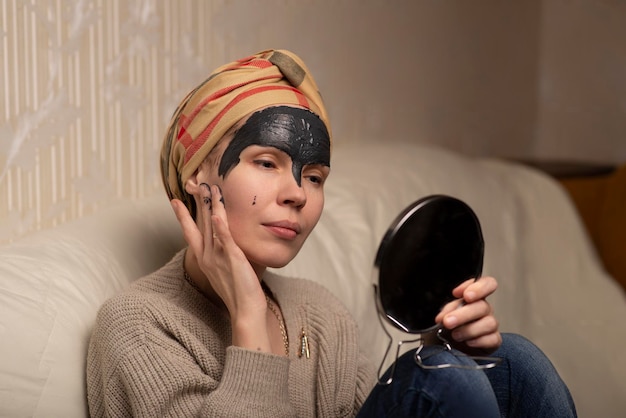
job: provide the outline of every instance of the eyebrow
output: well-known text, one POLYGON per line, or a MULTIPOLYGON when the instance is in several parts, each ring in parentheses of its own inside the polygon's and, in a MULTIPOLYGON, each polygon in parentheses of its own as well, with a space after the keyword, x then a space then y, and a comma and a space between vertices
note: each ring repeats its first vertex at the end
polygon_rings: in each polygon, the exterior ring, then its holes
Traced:
POLYGON ((309 167, 311 166, 323 168, 330 170, 330 166, 322 163, 316 162, 312 163, 308 163, 303 165, 303 167, 309 167))

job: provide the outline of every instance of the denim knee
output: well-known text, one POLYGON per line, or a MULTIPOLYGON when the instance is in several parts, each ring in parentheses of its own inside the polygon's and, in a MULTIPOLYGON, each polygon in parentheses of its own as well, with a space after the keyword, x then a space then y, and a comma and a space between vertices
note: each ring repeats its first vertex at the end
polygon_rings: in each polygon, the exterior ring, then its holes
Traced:
POLYGON ((563 385, 561 378, 552 363, 542 350, 529 340, 519 334, 502 333, 503 341, 501 347, 494 354, 494 356, 502 357, 506 362, 510 370, 515 372, 516 377, 523 378, 538 384, 553 385, 551 384, 563 385))
POLYGON ((569 390, 547 356, 534 344, 524 337, 516 334, 502 334, 503 342, 501 346, 493 355, 503 359, 502 364, 493 369, 487 370, 486 374, 490 381, 498 400, 503 414, 510 417, 525 416, 529 413, 537 417, 557 416, 562 417, 576 417, 575 406, 569 390))
MULTIPOLYGON (((397 360, 392 383, 388 385, 379 385, 372 391, 358 416, 396 417, 500 417, 497 402, 489 381, 482 371, 457 368, 425 369, 418 366, 415 360, 415 350, 406 353, 397 360)), ((424 363, 428 365, 440 364, 473 365, 473 361, 457 352, 442 351, 439 347, 427 347, 421 353, 425 358, 424 363)), ((388 370, 385 379, 390 374, 388 370)))

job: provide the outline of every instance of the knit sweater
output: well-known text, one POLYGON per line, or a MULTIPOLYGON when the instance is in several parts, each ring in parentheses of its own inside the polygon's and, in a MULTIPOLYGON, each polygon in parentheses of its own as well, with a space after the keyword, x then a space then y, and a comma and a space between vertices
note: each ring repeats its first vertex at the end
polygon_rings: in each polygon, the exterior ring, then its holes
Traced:
POLYGON ((328 291, 316 283, 302 279, 286 278, 267 272, 263 278, 282 310, 291 347, 289 357, 249 350, 231 345, 231 329, 228 315, 219 309, 185 280, 183 270, 183 251, 161 269, 133 283, 129 288, 106 302, 100 309, 90 342, 87 363, 87 383, 89 408, 91 416, 141 416, 272 417, 339 417, 355 415, 375 383, 375 371, 359 350, 356 324, 345 307, 328 291), (308 339, 310 357, 298 356, 303 329, 308 339))

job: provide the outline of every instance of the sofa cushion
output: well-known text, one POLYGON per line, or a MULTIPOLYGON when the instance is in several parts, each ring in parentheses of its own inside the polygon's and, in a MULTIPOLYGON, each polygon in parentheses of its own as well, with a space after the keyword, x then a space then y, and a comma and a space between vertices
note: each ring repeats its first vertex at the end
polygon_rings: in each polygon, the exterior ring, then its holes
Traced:
POLYGON ((163 265, 183 244, 175 220, 164 194, 146 201, 121 203, 99 213, 96 217, 84 218, 55 229, 39 232, 2 248, 0 254, 0 375, 0 416, 87 416, 84 365, 88 338, 98 309, 104 300, 120 290, 132 280, 163 265))

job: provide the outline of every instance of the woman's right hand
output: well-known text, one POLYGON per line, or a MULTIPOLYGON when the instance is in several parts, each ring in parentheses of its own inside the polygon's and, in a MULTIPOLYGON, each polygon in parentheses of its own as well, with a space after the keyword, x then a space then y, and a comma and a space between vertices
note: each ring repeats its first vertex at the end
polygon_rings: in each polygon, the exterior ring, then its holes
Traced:
POLYGON ((221 191, 218 186, 201 183, 196 198, 196 205, 198 209, 198 223, 194 221, 185 205, 180 200, 172 199, 172 206, 183 231, 184 237, 200 271, 205 275, 214 293, 223 301, 230 315, 233 334, 233 345, 259 351, 272 351, 267 329, 266 315, 267 304, 258 276, 243 252, 234 241, 229 229, 221 191))

